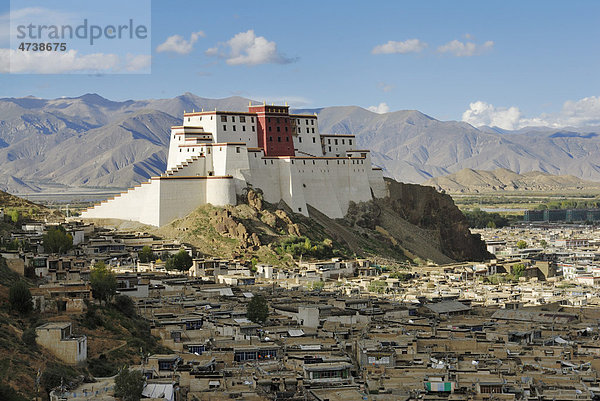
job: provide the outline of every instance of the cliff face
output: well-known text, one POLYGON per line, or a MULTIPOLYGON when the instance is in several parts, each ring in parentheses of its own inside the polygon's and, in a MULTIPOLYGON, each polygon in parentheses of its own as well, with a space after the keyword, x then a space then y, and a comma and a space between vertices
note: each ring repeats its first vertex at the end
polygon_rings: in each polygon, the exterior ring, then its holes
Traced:
MULTIPOLYGON (((400 183, 391 179, 385 178, 389 193, 389 197, 378 201, 382 209, 390 209, 401 218, 422 229, 429 231, 433 235, 432 239, 443 254, 456 261, 463 261, 467 260, 478 261, 493 258, 493 255, 487 252, 485 243, 479 236, 470 233, 468 222, 465 217, 455 204, 450 196, 437 192, 434 188, 420 185, 400 183)), ((385 225, 393 223, 389 222, 385 225)))

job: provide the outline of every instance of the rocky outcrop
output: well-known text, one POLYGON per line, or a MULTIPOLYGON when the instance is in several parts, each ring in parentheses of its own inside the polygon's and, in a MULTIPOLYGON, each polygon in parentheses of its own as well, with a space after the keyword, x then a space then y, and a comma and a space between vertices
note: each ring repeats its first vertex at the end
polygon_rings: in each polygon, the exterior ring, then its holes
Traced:
POLYGON ((225 236, 239 240, 241 248, 258 247, 261 245, 260 239, 256 233, 250 233, 244 225, 236 220, 228 209, 221 209, 216 211, 213 220, 213 226, 218 233, 225 236))
POLYGON ((448 195, 437 192, 434 188, 420 185, 400 183, 386 178, 389 196, 377 202, 383 207, 390 207, 401 218, 421 228, 430 230, 437 234, 441 251, 450 258, 459 261, 469 260, 477 261, 494 258, 486 249, 485 242, 477 235, 471 233, 467 219, 453 202, 452 198, 448 195))

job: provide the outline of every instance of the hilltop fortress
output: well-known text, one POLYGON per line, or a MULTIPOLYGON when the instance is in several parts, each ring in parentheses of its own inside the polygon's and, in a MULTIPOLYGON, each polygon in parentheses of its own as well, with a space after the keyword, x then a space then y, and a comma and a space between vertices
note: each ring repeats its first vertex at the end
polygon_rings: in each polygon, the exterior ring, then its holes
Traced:
POLYGON ((387 196, 387 191, 381 169, 372 166, 369 150, 355 150, 356 142, 354 135, 320 135, 316 115, 289 114, 289 106, 250 105, 247 112, 207 111, 184 113, 183 126, 172 126, 166 172, 88 209, 81 216, 85 218, 113 218, 136 221, 156 226, 161 226, 188 214, 201 205, 209 203, 216 206, 235 205, 238 197, 249 187, 262 190, 266 202, 276 203, 282 200, 295 212, 308 216, 308 204, 331 218, 342 218, 346 213, 350 201, 358 202, 387 196))

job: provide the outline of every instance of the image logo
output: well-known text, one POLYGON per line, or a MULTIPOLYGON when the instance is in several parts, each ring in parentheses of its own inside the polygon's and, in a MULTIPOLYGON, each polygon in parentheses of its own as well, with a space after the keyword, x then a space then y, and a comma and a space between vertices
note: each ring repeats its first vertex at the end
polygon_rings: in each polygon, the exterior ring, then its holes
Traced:
POLYGON ((22 0, 12 0, 10 6, 9 25, 10 48, 2 51, 10 54, 2 59, 9 64, 1 67, 4 71, 15 74, 149 74, 151 70, 151 5, 149 0, 87 2, 64 0, 53 2, 22 0))

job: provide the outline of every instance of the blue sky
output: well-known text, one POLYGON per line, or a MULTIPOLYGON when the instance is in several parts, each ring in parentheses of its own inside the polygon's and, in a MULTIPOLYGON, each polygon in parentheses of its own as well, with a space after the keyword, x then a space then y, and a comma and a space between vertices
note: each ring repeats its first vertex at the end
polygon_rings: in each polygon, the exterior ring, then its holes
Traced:
MULTIPOLYGON (((338 105, 356 105, 382 112, 406 109, 417 109, 438 119, 468 121, 475 125, 492 124, 507 128, 518 128, 525 125, 591 125, 600 122, 600 23, 600 1, 372 1, 366 2, 336 1, 270 2, 255 1, 193 2, 153 0, 152 5, 152 54, 150 74, 0 74, 0 97, 34 96, 48 98, 80 95, 91 91, 114 100, 173 97, 188 91, 203 97, 219 98, 234 95, 276 102, 288 101, 294 107, 316 107, 338 105)), ((5 4, 0 13, 7 14, 10 6, 5 4)))

